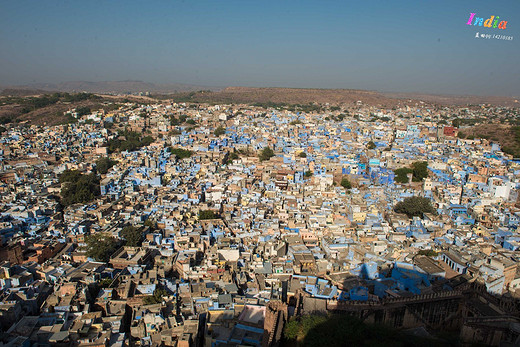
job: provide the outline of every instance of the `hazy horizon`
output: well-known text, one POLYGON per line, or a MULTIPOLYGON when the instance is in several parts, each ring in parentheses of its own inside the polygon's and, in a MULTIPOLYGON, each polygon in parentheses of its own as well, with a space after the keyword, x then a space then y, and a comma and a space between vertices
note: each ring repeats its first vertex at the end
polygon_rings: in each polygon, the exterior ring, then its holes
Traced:
POLYGON ((458 1, 417 2, 404 0, 389 3, 375 0, 362 3, 325 1, 319 2, 235 2, 217 3, 209 1, 187 2, 92 1, 72 3, 59 1, 50 3, 27 1, 0 4, 0 21, 0 86, 6 86, 75 81, 140 81, 157 84, 184 84, 219 87, 231 86, 370 90, 383 92, 458 95, 520 96, 520 56, 518 18, 520 3, 516 1, 458 1), (506 30, 465 25, 471 12, 486 18, 493 15, 508 21, 506 30), (476 32, 514 36, 511 41, 474 38, 476 32))

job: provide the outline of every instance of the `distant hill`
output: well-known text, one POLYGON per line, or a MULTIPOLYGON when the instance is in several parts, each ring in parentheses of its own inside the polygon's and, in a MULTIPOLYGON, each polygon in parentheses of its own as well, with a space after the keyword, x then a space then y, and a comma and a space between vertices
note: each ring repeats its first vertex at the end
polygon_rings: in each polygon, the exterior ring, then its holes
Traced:
POLYGON ((519 102, 520 98, 499 96, 486 96, 464 95, 445 95, 429 94, 407 93, 382 93, 386 96, 391 98, 420 100, 423 101, 446 105, 488 104, 512 107, 519 107, 520 103, 519 102))
POLYGON ((459 133, 459 137, 468 139, 479 138, 486 139, 492 142, 499 143, 503 152, 513 155, 516 158, 520 158, 520 127, 505 124, 493 123, 487 124, 479 124, 474 126, 461 128, 459 133))
POLYGON ((265 104, 269 103, 278 104, 303 104, 314 103, 323 104, 327 103, 334 104, 338 104, 343 103, 348 104, 360 101, 367 104, 380 105, 394 105, 400 102, 399 100, 386 97, 381 93, 374 91, 353 90, 341 89, 309 89, 287 88, 265 88, 243 87, 229 87, 218 91, 207 91, 185 92, 168 95, 161 95, 160 98, 169 98, 177 101, 194 102, 229 103, 252 103, 265 104))
POLYGON ((222 89, 219 87, 215 87, 177 83, 173 84, 156 84, 140 81, 130 81, 104 81, 100 82, 78 81, 73 81, 57 83, 35 83, 27 85, 15 86, 5 86, 2 94, 6 95, 6 91, 22 93, 24 90, 28 91, 51 92, 84 92, 106 94, 119 94, 145 92, 156 93, 171 93, 186 92, 204 90, 210 90, 214 91, 222 89))
POLYGON ((228 87, 224 89, 210 92, 204 91, 197 91, 177 93, 172 95, 162 95, 161 98, 169 98, 180 101, 191 102, 236 103, 275 103, 298 104, 316 103, 323 104, 327 103, 334 104, 350 104, 360 101, 364 104, 385 107, 390 107, 400 104, 407 104, 412 105, 422 101, 443 105, 488 104, 506 106, 520 106, 517 99, 510 97, 461 96, 393 93, 386 93, 375 91, 344 89, 309 89, 287 88, 265 88, 243 87, 228 87))
POLYGON ((41 90, 37 89, 29 89, 7 88, 3 88, 5 89, 0 88, 0 96, 11 96, 20 97, 38 95, 49 93, 50 91, 41 90))
POLYGON ((440 95, 409 93, 392 93, 373 91, 349 89, 278 88, 234 87, 215 87, 187 84, 156 84, 140 81, 108 81, 98 82, 76 81, 57 83, 37 83, 21 86, 4 86, 0 95, 9 95, 20 96, 35 95, 53 92, 86 92, 100 94, 123 94, 143 92, 148 92, 160 99, 170 99, 188 102, 235 103, 271 103, 304 104, 312 103, 325 104, 350 104, 360 101, 367 105, 386 107, 392 107, 399 104, 414 105, 421 101, 441 105, 466 105, 487 104, 516 107, 520 106, 518 98, 494 96, 440 95))
POLYGON ((108 112, 119 108, 121 104, 130 101, 145 103, 156 102, 156 100, 144 96, 124 95, 120 96, 106 95, 100 95, 92 93, 69 93, 65 92, 55 93, 49 93, 36 96, 33 89, 30 96, 8 94, 11 96, 0 96, 0 125, 12 123, 25 122, 41 125, 45 124, 50 125, 69 123, 76 121, 69 116, 64 114, 64 112, 80 108, 83 112, 87 112, 103 109, 108 112))

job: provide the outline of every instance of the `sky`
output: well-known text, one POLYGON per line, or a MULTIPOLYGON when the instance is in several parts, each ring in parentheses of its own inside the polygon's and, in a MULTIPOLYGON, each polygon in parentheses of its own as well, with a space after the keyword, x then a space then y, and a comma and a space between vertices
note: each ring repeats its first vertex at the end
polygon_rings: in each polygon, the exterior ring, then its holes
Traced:
POLYGON ((365 89, 383 91, 447 94, 520 96, 520 0, 414 0, 268 1, 194 0, 176 1, 132 0, 44 1, 0 1, 0 86, 73 81, 107 81, 138 80, 160 84, 183 83, 211 86, 232 86, 365 89), (471 13, 486 18, 495 15, 508 22, 505 30, 465 25, 471 13), (476 38, 476 33, 483 34, 498 34, 512 36, 513 40, 476 38))

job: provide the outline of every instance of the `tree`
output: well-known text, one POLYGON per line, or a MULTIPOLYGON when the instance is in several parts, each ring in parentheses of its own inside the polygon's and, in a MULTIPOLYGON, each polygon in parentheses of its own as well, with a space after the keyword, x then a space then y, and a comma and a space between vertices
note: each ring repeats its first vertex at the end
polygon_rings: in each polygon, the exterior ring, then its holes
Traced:
POLYGON ((269 147, 265 147, 261 152, 259 156, 261 162, 262 161, 266 161, 268 160, 275 155, 273 150, 269 147))
POLYGON ((180 159, 189 158, 193 153, 192 151, 183 149, 181 148, 170 148, 170 153, 174 154, 175 155, 180 159))
POLYGON ((144 226, 146 226, 148 227, 153 231, 158 229, 157 221, 151 218, 147 218, 145 222, 144 221, 144 226))
POLYGON ((90 114, 91 113, 91 109, 88 107, 80 107, 76 108, 76 113, 78 117, 80 117, 84 115, 90 114))
POLYGON ((233 160, 235 160, 239 159, 239 157, 238 153, 234 152, 231 152, 228 157, 227 162, 226 160, 226 164, 229 164, 233 162, 233 160))
POLYGON ((60 183, 71 182, 77 182, 82 175, 80 171, 76 170, 65 170, 59 177, 59 181, 60 183))
POLYGON ((99 287, 102 288, 109 288, 114 279, 111 278, 104 278, 98 282, 99 287))
POLYGON ((428 177, 428 163, 425 161, 419 161, 412 163, 412 168, 405 167, 394 170, 395 176, 395 181, 398 183, 408 183, 408 174, 412 173, 412 180, 415 182, 421 182, 424 178, 428 177))
POLYGON ((116 164, 118 162, 110 159, 111 158, 105 157, 100 157, 96 162, 96 168, 98 173, 102 174, 106 174, 110 168, 116 164))
POLYGON ((143 136, 137 132, 125 130, 118 133, 118 138, 112 139, 108 141, 107 146, 108 152, 111 153, 118 151, 134 151, 139 149, 150 144, 154 141, 153 137, 149 136, 143 136), (123 137, 125 139, 119 139, 123 137))
POLYGON ((408 183, 409 180, 408 175, 409 174, 413 172, 413 170, 409 168, 400 168, 395 170, 394 169, 395 176, 395 180, 396 182, 405 184, 408 183))
POLYGON ((425 161, 417 161, 412 164, 413 181, 418 182, 422 181, 424 178, 428 177, 428 171, 427 166, 428 168, 428 163, 425 161))
POLYGON ((181 123, 176 117, 172 115, 170 118, 170 125, 172 126, 176 126, 181 124, 181 123))
POLYGON ((283 332, 286 339, 291 340, 296 340, 301 333, 300 330, 300 323, 295 318, 291 318, 286 324, 283 332))
POLYGON ((460 127, 461 124, 461 120, 457 118, 456 118, 452 120, 452 126, 454 127, 458 127, 456 128, 460 127))
POLYGON ((367 145, 367 148, 370 149, 375 149, 376 147, 375 143, 373 141, 369 141, 367 145))
POLYGON ((349 178, 343 177, 340 183, 340 185, 346 189, 351 189, 352 187, 350 181, 347 179, 349 178))
POLYGON ((310 346, 437 346, 446 345, 445 341, 437 343, 438 341, 414 336, 392 328, 382 325, 365 323, 361 319, 347 314, 328 315, 307 314, 300 316, 291 317, 285 325, 283 332, 284 336, 288 341, 287 345, 310 346))
POLYGON ((126 243, 125 246, 137 247, 141 246, 144 236, 143 231, 131 225, 124 227, 121 232, 121 236, 125 239, 126 243))
POLYGON ((438 252, 435 251, 431 249, 426 249, 428 250, 421 250, 416 254, 421 255, 423 255, 431 257, 434 257, 438 255, 438 252))
POLYGON ((288 340, 304 337, 313 329, 327 322, 327 316, 317 315, 305 315, 298 318, 293 317, 288 321, 284 330, 284 335, 288 340))
POLYGON ((309 178, 313 176, 313 172, 309 170, 305 172, 304 175, 306 178, 309 178))
POLYGON ((94 174, 85 175, 76 170, 66 170, 59 176, 59 182, 63 184, 61 191, 62 203, 67 206, 77 203, 88 203, 100 195, 99 180, 98 176, 94 174))
POLYGON ((221 126, 220 126, 215 129, 214 134, 216 136, 220 136, 225 134, 225 129, 221 126))
POLYGON ((87 236, 85 240, 86 244, 86 255, 96 260, 97 261, 108 262, 113 253, 117 250, 119 244, 115 238, 109 235, 101 233, 97 233, 92 235, 87 236))
POLYGON ((166 186, 171 182, 171 178, 168 176, 165 175, 161 176, 161 182, 162 186, 166 186))
POLYGON ((168 295, 168 294, 166 290, 162 288, 156 288, 153 295, 144 297, 142 302, 146 305, 157 304, 162 302, 162 297, 168 295))
POLYGON ((336 117, 336 121, 340 122, 344 120, 346 116, 346 114, 340 114, 336 117))
POLYGON ((211 210, 204 210, 200 211, 198 216, 200 220, 214 219, 217 218, 215 212, 211 210))
POLYGON ((398 213, 403 213, 410 217, 417 216, 421 217, 425 213, 430 213, 435 214, 436 212, 435 208, 432 205, 430 199, 423 197, 412 196, 414 197, 409 197, 404 199, 404 200, 397 203, 394 208, 394 211, 398 213))
POLYGON ((304 152, 300 152, 298 156, 301 158, 307 158, 307 154, 304 152))

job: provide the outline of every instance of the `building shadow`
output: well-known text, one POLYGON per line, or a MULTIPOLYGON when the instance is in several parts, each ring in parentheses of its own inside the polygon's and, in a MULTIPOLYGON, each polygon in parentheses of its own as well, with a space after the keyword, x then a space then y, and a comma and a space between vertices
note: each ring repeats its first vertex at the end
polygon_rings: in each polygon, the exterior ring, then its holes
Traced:
POLYGON ((448 279, 435 268, 425 270, 406 264, 395 263, 393 267, 384 269, 362 265, 352 273, 326 275, 332 289, 326 292, 335 293, 332 297, 323 297, 322 292, 315 290, 308 284, 299 289, 291 301, 296 303, 294 320, 298 321, 300 328, 305 330, 305 339, 297 341, 304 346, 418 346, 477 346, 481 345, 502 346, 520 346, 520 301, 509 295, 497 295, 488 292, 486 284, 478 281, 466 274, 460 274, 448 279), (321 317, 318 324, 304 320, 311 315, 321 317))

